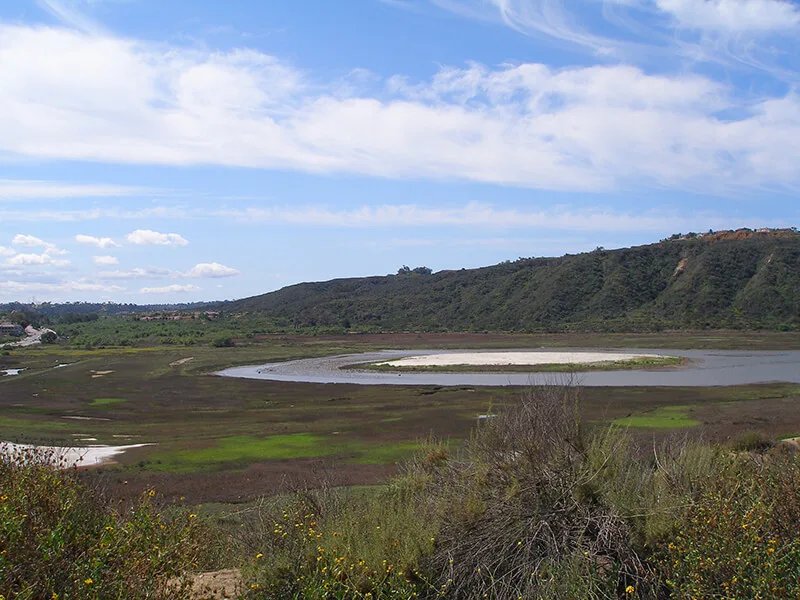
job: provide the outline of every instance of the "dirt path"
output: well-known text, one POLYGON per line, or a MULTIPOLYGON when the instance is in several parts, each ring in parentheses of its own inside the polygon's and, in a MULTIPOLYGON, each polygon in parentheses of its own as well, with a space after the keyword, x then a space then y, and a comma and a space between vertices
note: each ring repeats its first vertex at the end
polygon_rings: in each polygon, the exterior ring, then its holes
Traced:
POLYGON ((242 578, 240 572, 236 569, 231 569, 202 573, 193 576, 192 581, 192 600, 225 600, 239 597, 243 593, 242 584, 242 578))

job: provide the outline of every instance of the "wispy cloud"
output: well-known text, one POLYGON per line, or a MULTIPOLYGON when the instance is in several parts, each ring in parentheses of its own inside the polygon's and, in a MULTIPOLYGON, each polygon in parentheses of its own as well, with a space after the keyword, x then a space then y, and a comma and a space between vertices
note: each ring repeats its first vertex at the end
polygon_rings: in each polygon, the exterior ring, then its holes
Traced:
POLYGON ((152 280, 189 278, 193 279, 210 278, 225 278, 240 275, 240 271, 215 262, 213 263, 200 263, 185 272, 159 267, 148 267, 125 270, 102 271, 96 274, 99 280, 124 280, 147 279, 152 280))
POLYGON ((37 4, 52 16, 62 23, 87 33, 99 34, 104 31, 103 27, 94 19, 89 16, 87 10, 94 2, 83 0, 37 0, 37 4))
POLYGON ((145 287, 140 289, 138 293, 145 294, 163 294, 186 293, 202 291, 200 290, 203 289, 195 285, 190 284, 182 285, 177 284, 161 287, 145 287))
MULTIPOLYGON (((568 209, 560 208, 544 210, 507 209, 480 203, 470 203, 463 206, 450 208, 432 208, 413 204, 365 206, 350 211, 321 206, 232 209, 216 211, 217 216, 238 220, 243 223, 288 224, 313 227, 361 228, 446 227, 472 228, 484 230, 488 228, 511 230, 517 229, 574 231, 581 232, 658 232, 753 227, 753 217, 732 217, 712 213, 678 214, 674 211, 654 210, 637 213, 620 212, 608 209, 568 209)), ((764 226, 786 226, 786 223, 758 223, 764 226)))
POLYGON ((122 280, 145 279, 163 279, 183 277, 183 274, 178 271, 161 267, 144 267, 125 270, 102 271, 97 274, 97 278, 101 280, 122 280))
MULTIPOLYGON (((117 207, 78 209, 48 209, 36 208, 5 210, 0 209, 0 220, 7 222, 39 222, 44 221, 67 222, 82 222, 106 220, 139 220, 162 219, 181 219, 188 218, 193 211, 184 207, 156 206, 151 207, 132 209, 125 209, 117 207)), ((92 242, 82 242, 78 243, 94 243, 92 242)))
POLYGON ((153 191, 139 187, 96 184, 76 184, 59 182, 0 179, 0 201, 12 201, 62 199, 73 198, 114 198, 128 196, 139 196, 153 191))
MULTIPOLYGON (((323 205, 273 206, 253 205, 242 208, 202 208, 174 210, 166 207, 159 214, 169 214, 172 220, 210 220, 249 225, 290 225, 298 227, 357 229, 386 228, 439 227, 517 229, 608 232, 668 231, 680 231, 761 226, 788 226, 792 224, 780 221, 766 221, 752 213, 736 217, 716 212, 697 212, 680 214, 665 208, 656 208, 638 212, 622 211, 607 207, 582 209, 562 207, 512 209, 490 204, 471 202, 461 205, 440 208, 415 204, 393 204, 363 205, 356 208, 346 209, 323 205)), ((102 214, 32 210, 18 214, 0 213, 0 219, 10 221, 18 217, 24 221, 82 221, 134 219, 137 213, 121 209, 106 209, 102 214)), ((79 235, 80 239, 91 238, 97 242, 84 242, 100 247, 113 247, 102 241, 111 239, 79 235)))
POLYGON ((114 285, 107 285, 82 281, 70 281, 65 280, 57 282, 13 281, 0 281, 0 294, 4 294, 18 299, 20 294, 29 293, 37 293, 60 294, 79 292, 104 293, 113 293, 124 292, 125 288, 114 285))
POLYGON ((428 4, 467 18, 499 21, 520 33, 581 49, 601 58, 609 58, 635 64, 646 64, 653 67, 672 61, 678 56, 694 61, 718 63, 755 69, 792 83, 798 83, 796 39, 800 29, 800 6, 788 0, 427 0, 428 4), (792 56, 789 67, 779 64, 778 57, 785 59, 792 56))

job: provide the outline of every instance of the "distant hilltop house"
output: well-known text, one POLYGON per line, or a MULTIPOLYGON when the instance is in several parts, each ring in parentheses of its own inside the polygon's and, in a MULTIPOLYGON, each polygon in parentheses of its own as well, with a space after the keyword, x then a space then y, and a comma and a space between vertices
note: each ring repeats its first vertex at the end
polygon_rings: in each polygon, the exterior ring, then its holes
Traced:
POLYGON ((763 227, 755 230, 747 228, 742 228, 735 230, 726 230, 716 231, 710 230, 705 233, 698 233, 692 232, 685 234, 675 234, 663 241, 690 240, 702 239, 711 241, 732 240, 750 238, 756 235, 767 236, 782 238, 793 237, 798 234, 798 227, 782 228, 775 228, 763 227))
POLYGON ((24 334, 24 329, 20 325, 8 322, 0 322, 0 336, 12 336, 19 337, 24 334))

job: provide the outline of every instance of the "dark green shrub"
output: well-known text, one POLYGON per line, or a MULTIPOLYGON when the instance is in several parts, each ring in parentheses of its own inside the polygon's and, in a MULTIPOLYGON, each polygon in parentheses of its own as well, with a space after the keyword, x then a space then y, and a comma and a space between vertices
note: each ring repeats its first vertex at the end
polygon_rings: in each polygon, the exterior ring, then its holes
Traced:
POLYGON ((40 340, 42 344, 53 344, 59 339, 56 333, 50 330, 48 330, 41 335, 40 340))
POLYGON ((732 450, 736 452, 755 452, 764 451, 774 446, 774 441, 762 432, 756 431, 745 431, 735 436, 728 442, 727 446, 732 450))
POLYGON ((221 348, 233 347, 235 345, 233 339, 229 336, 221 336, 213 340, 212 344, 214 347, 221 348))

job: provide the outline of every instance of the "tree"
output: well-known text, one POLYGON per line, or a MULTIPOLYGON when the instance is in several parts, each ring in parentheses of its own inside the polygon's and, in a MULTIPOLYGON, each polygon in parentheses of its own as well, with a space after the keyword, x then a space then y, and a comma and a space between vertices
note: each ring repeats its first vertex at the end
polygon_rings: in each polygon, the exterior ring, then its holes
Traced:
POLYGON ((47 330, 40 336, 40 340, 42 344, 52 344, 56 342, 58 338, 57 334, 51 330, 47 330))
POLYGON ((235 345, 232 338, 228 336, 223 336, 215 339, 212 343, 213 347, 222 348, 232 347, 235 345))

